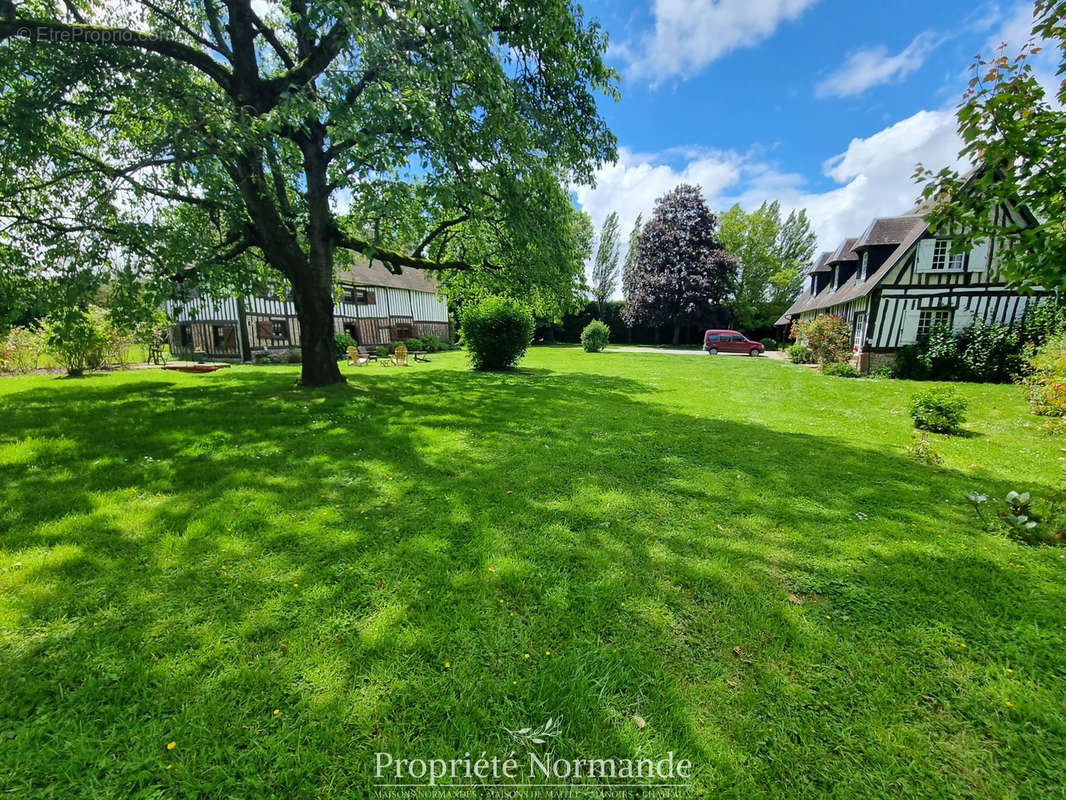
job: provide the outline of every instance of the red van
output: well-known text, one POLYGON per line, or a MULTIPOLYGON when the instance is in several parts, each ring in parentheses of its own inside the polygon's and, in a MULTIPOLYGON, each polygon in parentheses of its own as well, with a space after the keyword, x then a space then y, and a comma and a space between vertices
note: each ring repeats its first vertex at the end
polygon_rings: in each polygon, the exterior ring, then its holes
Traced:
POLYGON ((738 331, 713 329, 705 332, 703 349, 710 355, 716 355, 720 353, 744 353, 754 357, 761 355, 766 349, 761 342, 750 340, 738 331))

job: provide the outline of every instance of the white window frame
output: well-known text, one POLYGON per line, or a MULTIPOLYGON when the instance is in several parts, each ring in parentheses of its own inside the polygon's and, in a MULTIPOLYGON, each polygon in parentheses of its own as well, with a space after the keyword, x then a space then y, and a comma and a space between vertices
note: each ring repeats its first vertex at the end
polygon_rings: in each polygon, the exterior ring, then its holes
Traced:
POLYGON ((951 253, 951 240, 937 239, 934 245, 930 267, 930 271, 945 273, 965 271, 966 263, 966 253, 951 253))
POLYGON ((943 323, 952 328, 955 309, 950 307, 939 307, 935 308, 928 308, 918 309, 917 325, 915 333, 916 341, 927 335, 939 324, 943 323))
POLYGON ((858 352, 863 352, 866 336, 866 329, 867 325, 866 320, 867 315, 865 311, 860 311, 855 314, 854 324, 855 328, 853 336, 853 349, 858 352))

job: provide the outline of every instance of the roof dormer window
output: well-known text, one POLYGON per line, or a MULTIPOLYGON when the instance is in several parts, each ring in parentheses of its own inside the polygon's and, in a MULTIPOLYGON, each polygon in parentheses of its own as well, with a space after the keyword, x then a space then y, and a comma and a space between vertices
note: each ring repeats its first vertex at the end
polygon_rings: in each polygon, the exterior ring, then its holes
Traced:
POLYGON ((859 282, 864 281, 868 276, 869 251, 864 251, 862 255, 859 271, 859 282))

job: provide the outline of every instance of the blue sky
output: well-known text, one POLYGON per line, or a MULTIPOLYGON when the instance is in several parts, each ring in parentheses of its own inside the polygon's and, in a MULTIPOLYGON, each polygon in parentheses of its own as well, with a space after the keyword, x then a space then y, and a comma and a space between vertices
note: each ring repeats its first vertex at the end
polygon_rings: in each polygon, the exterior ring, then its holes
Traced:
POLYGON ((955 162, 959 148, 953 111, 965 86, 972 57, 1007 41, 1012 55, 1029 35, 1033 2, 972 3, 955 0, 894 0, 888 2, 841 0, 585 0, 586 16, 599 20, 611 36, 608 60, 623 76, 621 102, 602 101, 601 111, 620 140, 620 160, 599 170, 596 188, 576 187, 576 199, 598 226, 609 211, 618 210, 627 233, 638 211, 648 215, 657 197, 681 181, 699 183, 713 209, 722 210, 737 202, 750 209, 766 199, 779 199, 785 209, 807 207, 823 248, 833 248, 843 236, 860 234, 873 217, 905 212, 918 193, 910 177, 917 161, 936 168, 955 162))

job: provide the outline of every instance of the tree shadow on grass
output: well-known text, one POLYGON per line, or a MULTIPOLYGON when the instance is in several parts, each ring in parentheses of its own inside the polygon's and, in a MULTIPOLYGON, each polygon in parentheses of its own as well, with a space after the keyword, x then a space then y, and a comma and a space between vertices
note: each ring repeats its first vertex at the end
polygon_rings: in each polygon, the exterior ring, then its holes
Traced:
MULTIPOLYGON (((961 473, 930 471, 896 455, 735 421, 698 418, 659 406, 650 387, 638 381, 583 373, 377 372, 367 369, 326 393, 293 389, 291 372, 243 370, 204 379, 141 378, 25 391, 0 398, 0 519, 5 566, 0 623, 14 640, 0 659, 0 705, 10 744, 1 758, 14 790, 43 797, 166 791, 187 796, 363 796, 373 783, 373 753, 444 759, 511 749, 504 730, 565 717, 565 736, 554 745, 558 757, 661 757, 670 750, 697 763, 696 793, 726 796, 883 796, 886 790, 933 794, 961 785, 977 793, 1006 784, 1045 790, 1053 778, 1054 715, 1025 721, 986 718, 980 702, 991 689, 981 673, 995 659, 1027 662, 1034 676, 1062 674, 1060 641, 1049 635, 1065 599, 1062 585, 1008 568, 980 548, 960 499, 970 485, 961 473)), ((1053 697, 1052 682, 1033 677, 1033 698, 1053 697)))

